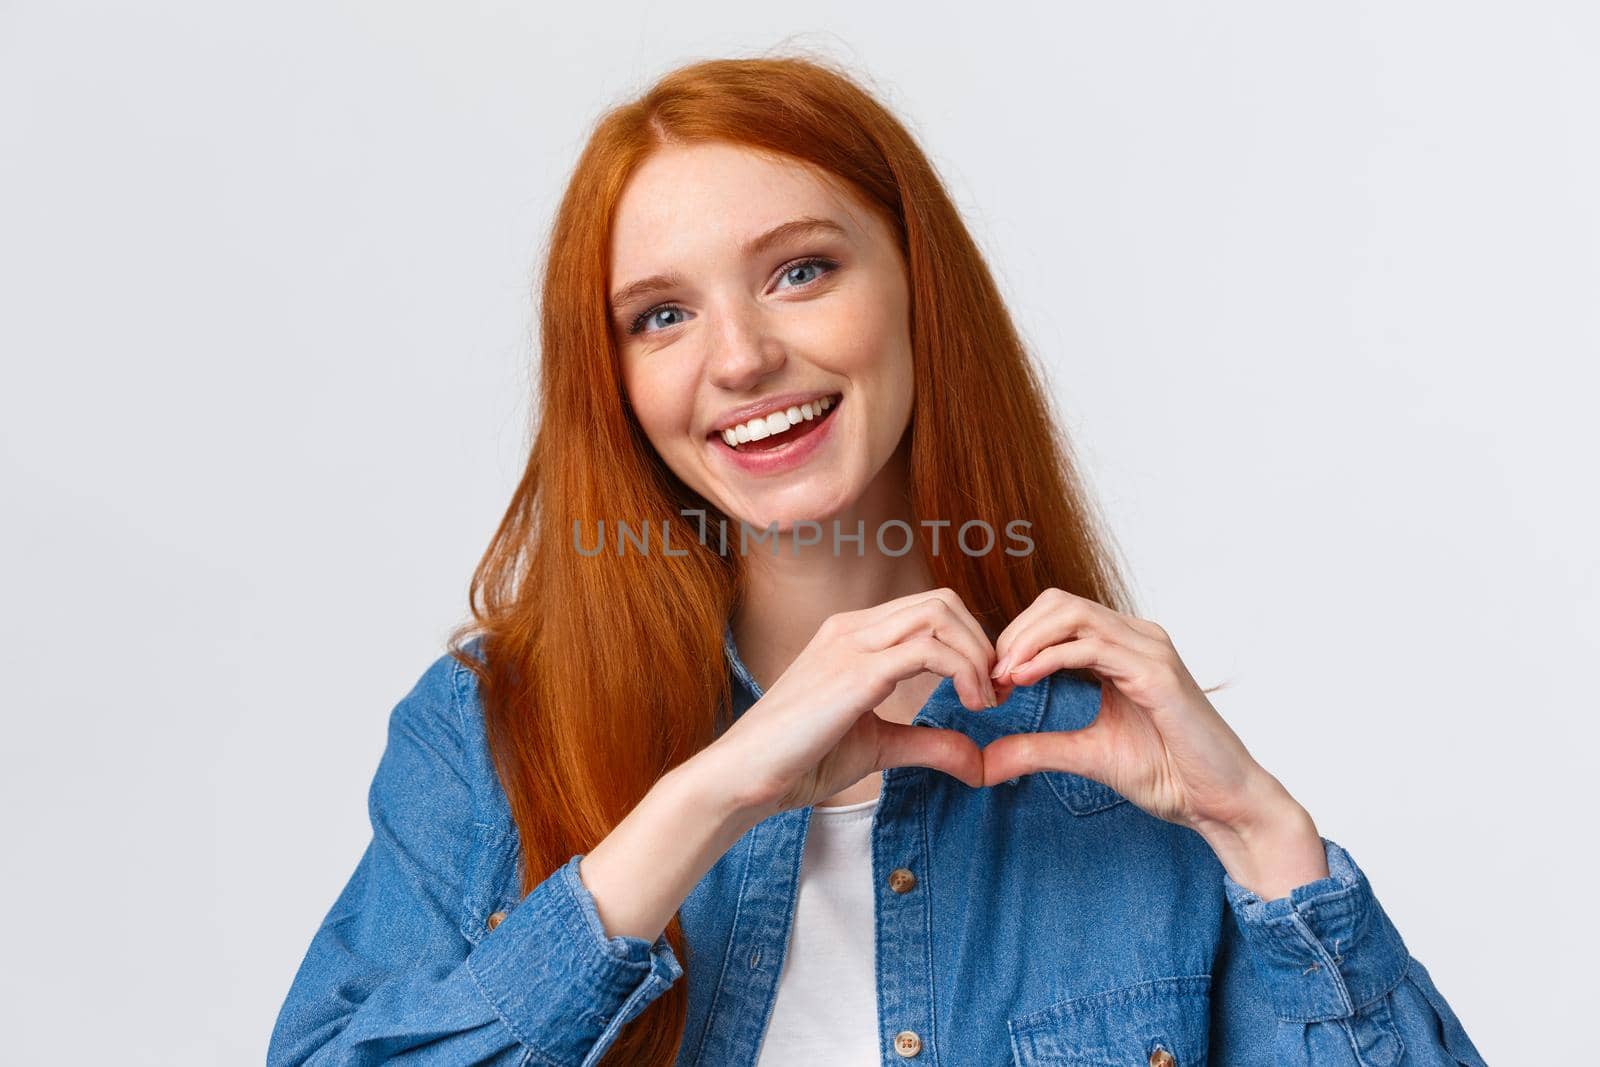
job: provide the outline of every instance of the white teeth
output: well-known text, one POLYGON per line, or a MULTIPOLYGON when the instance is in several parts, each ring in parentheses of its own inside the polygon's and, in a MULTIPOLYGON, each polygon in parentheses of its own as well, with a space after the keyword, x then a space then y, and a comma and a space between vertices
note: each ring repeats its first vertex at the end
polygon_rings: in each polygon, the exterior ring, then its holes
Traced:
POLYGON ((833 401, 831 397, 825 397, 818 400, 791 406, 764 416, 757 417, 735 426, 726 428, 720 432, 723 440, 731 447, 765 438, 783 432, 802 421, 812 421, 831 408, 833 401))

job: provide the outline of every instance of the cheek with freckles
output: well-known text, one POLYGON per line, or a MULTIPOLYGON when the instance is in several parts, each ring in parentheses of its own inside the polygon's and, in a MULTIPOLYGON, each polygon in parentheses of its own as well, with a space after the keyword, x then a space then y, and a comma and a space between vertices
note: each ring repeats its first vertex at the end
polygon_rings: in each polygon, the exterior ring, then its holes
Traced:
POLYGON ((674 453, 681 452, 691 433, 693 409, 692 403, 693 385, 681 375, 660 372, 635 365, 625 365, 623 378, 629 403, 646 436, 656 451, 676 469, 674 453))
POLYGON ((869 454, 865 459, 880 465, 899 443, 910 416, 913 393, 912 366, 908 334, 880 313, 867 319, 868 328, 844 333, 830 354, 829 369, 849 383, 856 400, 856 421, 869 454))

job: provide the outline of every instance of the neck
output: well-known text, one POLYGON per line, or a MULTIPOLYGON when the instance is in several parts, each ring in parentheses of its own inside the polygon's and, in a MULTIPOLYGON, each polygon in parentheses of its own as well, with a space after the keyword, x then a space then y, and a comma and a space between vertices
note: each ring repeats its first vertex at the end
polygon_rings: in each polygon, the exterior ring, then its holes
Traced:
MULTIPOLYGON (((796 545, 793 529, 779 534, 776 554, 768 543, 751 549, 746 559, 745 593, 730 622, 745 665, 765 692, 812 638, 829 615, 874 606, 884 601, 933 588, 933 579, 920 547, 920 532, 910 504, 906 448, 901 448, 853 505, 837 515, 818 520, 823 534, 815 545, 796 545), (881 525, 895 519, 903 521, 919 538, 903 555, 895 556, 879 551, 876 534, 881 525), (841 535, 854 535, 860 522, 862 542, 843 541, 835 552, 834 521, 841 535)), ((895 526, 884 531, 884 546, 898 552, 906 543, 905 528, 895 526)))

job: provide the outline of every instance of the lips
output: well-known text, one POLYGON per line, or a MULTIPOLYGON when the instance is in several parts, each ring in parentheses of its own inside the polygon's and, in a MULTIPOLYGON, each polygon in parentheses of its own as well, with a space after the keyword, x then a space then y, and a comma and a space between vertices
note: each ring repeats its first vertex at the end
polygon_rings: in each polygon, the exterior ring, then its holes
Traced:
POLYGON ((741 453, 769 451, 783 447, 814 432, 832 416, 837 404, 830 404, 828 408, 810 418, 803 417, 775 432, 768 431, 767 436, 741 443, 729 445, 725 437, 721 438, 724 446, 741 453))
MULTIPOLYGON (((754 414, 746 421, 709 434, 707 444, 719 462, 744 475, 760 478, 773 477, 796 471, 806 466, 819 450, 827 448, 835 433, 833 416, 843 401, 841 394, 789 394, 796 402, 788 408, 776 408, 759 420, 754 414), (777 432, 768 432, 769 425, 777 432), (811 417, 806 417, 808 407, 811 417)), ((774 397, 768 402, 774 406, 786 398, 774 397)))
POLYGON ((720 440, 725 447, 740 452, 773 450, 808 434, 830 417, 840 398, 837 393, 803 400, 783 406, 781 400, 767 412, 724 427, 712 435, 712 440, 720 440))
MULTIPOLYGON (((723 412, 707 433, 709 439, 745 425, 747 432, 742 437, 748 439, 766 435, 760 426, 774 415, 787 415, 791 409, 809 408, 812 415, 822 413, 821 402, 827 399, 838 399, 838 393, 821 390, 802 391, 771 395, 755 402, 723 412)), ((781 423, 772 427, 772 432, 776 432, 783 427, 781 423)))

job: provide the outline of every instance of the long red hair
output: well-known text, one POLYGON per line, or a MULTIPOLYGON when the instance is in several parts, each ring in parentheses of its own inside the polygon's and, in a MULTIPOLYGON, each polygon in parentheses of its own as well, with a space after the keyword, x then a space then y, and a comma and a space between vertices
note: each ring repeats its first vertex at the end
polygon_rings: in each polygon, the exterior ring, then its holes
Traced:
MULTIPOLYGON (((664 773, 713 741, 731 698, 721 639, 742 587, 739 553, 701 544, 699 521, 679 509, 703 508, 713 521, 724 516, 679 481, 653 451, 627 404, 607 306, 609 242, 614 211, 630 175, 657 146, 712 141, 735 143, 813 165, 841 182, 888 223, 908 265, 915 388, 910 433, 911 502, 918 520, 984 521, 999 534, 1014 518, 1031 521, 1032 554, 964 554, 945 537, 937 556, 922 548, 936 582, 954 589, 982 623, 997 630, 1052 585, 1127 612, 1130 599, 1042 386, 982 256, 927 157, 904 126, 856 80, 830 62, 804 56, 701 61, 669 72, 638 98, 602 115, 582 152, 555 217, 542 282, 536 436, 522 478, 470 584, 471 620, 452 633, 449 651, 478 676, 489 744, 522 843, 522 891, 529 891, 569 858, 598 844, 664 773), (575 552, 572 532, 645 517, 673 522, 672 543, 688 554, 575 552), (483 663, 463 647, 481 635, 483 663)), ((667 1066, 674 1061, 685 1024, 687 982, 679 981, 622 1031, 606 1062, 667 1066)), ((665 934, 686 968, 693 966, 676 916, 665 934)))

